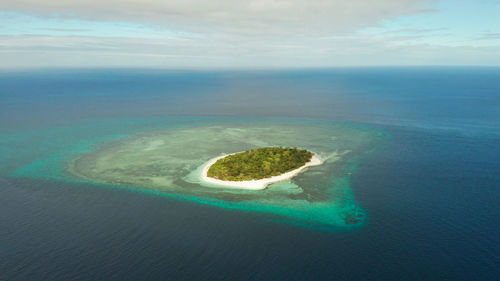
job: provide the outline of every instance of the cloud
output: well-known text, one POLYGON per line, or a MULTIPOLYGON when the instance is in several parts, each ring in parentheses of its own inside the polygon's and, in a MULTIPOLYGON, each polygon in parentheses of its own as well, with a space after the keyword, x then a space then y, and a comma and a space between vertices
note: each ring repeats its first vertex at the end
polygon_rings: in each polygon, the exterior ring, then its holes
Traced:
POLYGON ((398 45, 389 39, 370 36, 347 36, 340 38, 291 40, 271 39, 264 45, 257 41, 241 42, 232 38, 199 40, 199 38, 143 38, 139 40, 132 38, 121 38, 82 36, 0 36, 0 54, 1 68, 11 68, 27 66, 35 67, 139 67, 178 68, 218 68, 307 67, 391 65, 461 65, 465 64, 488 65, 500 65, 500 57, 492 57, 491 54, 500 53, 500 46, 482 47, 460 46, 456 47, 442 46, 434 46, 426 44, 414 44, 398 45))
POLYGON ((404 29, 391 30, 387 31, 381 33, 383 34, 402 34, 400 33, 409 34, 425 34, 438 32, 443 31, 447 31, 450 29, 448 28, 439 28, 425 29, 408 28, 404 29))
POLYGON ((46 31, 64 32, 78 33, 81 32, 88 32, 92 30, 90 29, 84 29, 66 28, 38 28, 39 30, 46 31))
POLYGON ((238 34, 244 36, 287 35, 308 34, 335 35, 353 31, 359 28, 375 24, 381 20, 417 13, 425 12, 432 0, 313 0, 195 0, 169 0, 165 1, 157 0, 52 0, 0 0, 0 10, 63 18, 75 18, 87 20, 132 22, 142 23, 190 32, 238 34))
MULTIPOLYGON (((0 68, 19 67, 142 67, 183 68, 240 67, 244 68, 277 67, 312 67, 378 65, 410 65, 463 64, 498 65, 500 57, 491 55, 500 52, 499 44, 473 44, 469 42, 450 44, 447 36, 452 30, 423 25, 391 26, 390 19, 417 13, 430 13, 429 5, 434 0, 210 0, 107 0, 63 0, 0 0, 0 11, 24 15, 29 14, 38 16, 26 21, 20 32, 0 33, 0 68), (380 32, 364 32, 365 28, 383 22, 380 32)), ((497 40, 498 33, 484 33, 484 39, 497 40)))
POLYGON ((487 33, 483 34, 479 37, 478 36, 477 40, 485 40, 500 39, 500 33, 487 33))

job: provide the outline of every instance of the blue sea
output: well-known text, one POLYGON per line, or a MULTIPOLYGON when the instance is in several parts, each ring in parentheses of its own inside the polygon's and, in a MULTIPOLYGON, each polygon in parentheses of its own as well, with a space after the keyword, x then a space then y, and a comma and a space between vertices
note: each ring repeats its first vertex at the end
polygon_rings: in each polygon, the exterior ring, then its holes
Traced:
MULTIPOLYGON (((137 69, 61 69, 0 71, 0 280, 384 280, 497 280, 500 275, 500 68, 474 67, 373 67, 294 70, 200 71, 137 69), (87 155, 105 146, 123 145, 123 140, 156 132, 203 128, 207 126, 244 127, 250 124, 260 128, 286 126, 307 132, 316 128, 327 135, 325 124, 334 124, 333 130, 353 134, 339 148, 354 142, 360 149, 352 160, 340 164, 349 168, 337 187, 335 208, 349 206, 348 227, 333 223, 328 227, 319 227, 310 221, 324 222, 333 218, 307 209, 292 215, 296 223, 278 218, 285 213, 237 207, 182 196, 175 192, 150 191, 83 180, 71 180, 66 165, 74 155, 87 155), (365 144, 358 140, 365 138, 382 138, 365 144)), ((218 195, 225 200, 241 201, 246 195, 218 195)), ((310 188, 306 202, 324 196, 310 188)), ((297 182, 307 184, 315 180, 306 173, 297 182)), ((181 183, 185 188, 196 185, 181 183)))

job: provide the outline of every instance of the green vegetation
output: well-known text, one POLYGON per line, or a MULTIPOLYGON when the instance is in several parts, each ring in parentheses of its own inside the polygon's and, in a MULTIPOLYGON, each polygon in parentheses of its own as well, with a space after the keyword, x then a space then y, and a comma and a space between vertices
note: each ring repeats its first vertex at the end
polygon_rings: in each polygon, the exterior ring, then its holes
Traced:
POLYGON ((251 150, 227 156, 217 161, 210 168, 207 173, 208 177, 229 181, 235 181, 256 180, 279 175, 298 168, 306 164, 314 154, 306 150, 302 150, 295 148, 271 147, 265 147, 251 150))

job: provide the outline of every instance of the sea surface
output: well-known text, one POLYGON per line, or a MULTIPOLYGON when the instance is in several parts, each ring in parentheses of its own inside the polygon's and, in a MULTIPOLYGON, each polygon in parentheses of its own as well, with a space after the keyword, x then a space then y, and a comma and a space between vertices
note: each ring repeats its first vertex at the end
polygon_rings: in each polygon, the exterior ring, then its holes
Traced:
POLYGON ((388 67, 293 70, 239 71, 202 71, 123 69, 61 69, 0 72, 0 280, 497 280, 500 275, 500 68, 458 67, 388 67), (270 188, 266 194, 229 193, 216 190, 205 191, 191 176, 201 164, 220 153, 267 145, 292 145, 297 142, 331 161, 316 170, 312 168, 289 183, 270 188), (148 166, 149 160, 153 163, 166 163, 162 172, 158 166, 148 166), (103 163, 103 172, 87 163, 103 163), (147 151, 148 162, 141 158, 137 151, 147 151), (127 182, 114 182, 114 176, 127 182))

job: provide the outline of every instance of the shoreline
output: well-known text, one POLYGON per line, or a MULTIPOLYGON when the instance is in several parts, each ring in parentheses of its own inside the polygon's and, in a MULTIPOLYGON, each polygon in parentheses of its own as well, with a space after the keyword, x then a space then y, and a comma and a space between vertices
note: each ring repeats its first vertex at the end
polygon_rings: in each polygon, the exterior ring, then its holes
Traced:
POLYGON ((217 160, 224 158, 233 154, 227 154, 212 159, 207 162, 203 167, 200 176, 200 180, 204 182, 224 187, 241 189, 254 190, 261 190, 266 188, 270 184, 278 182, 292 178, 298 174, 307 167, 316 166, 323 164, 323 160, 322 162, 314 153, 310 161, 306 163, 302 166, 298 168, 280 175, 261 179, 257 180, 241 181, 226 181, 213 178, 207 176, 208 171, 211 166, 217 162, 217 160))

